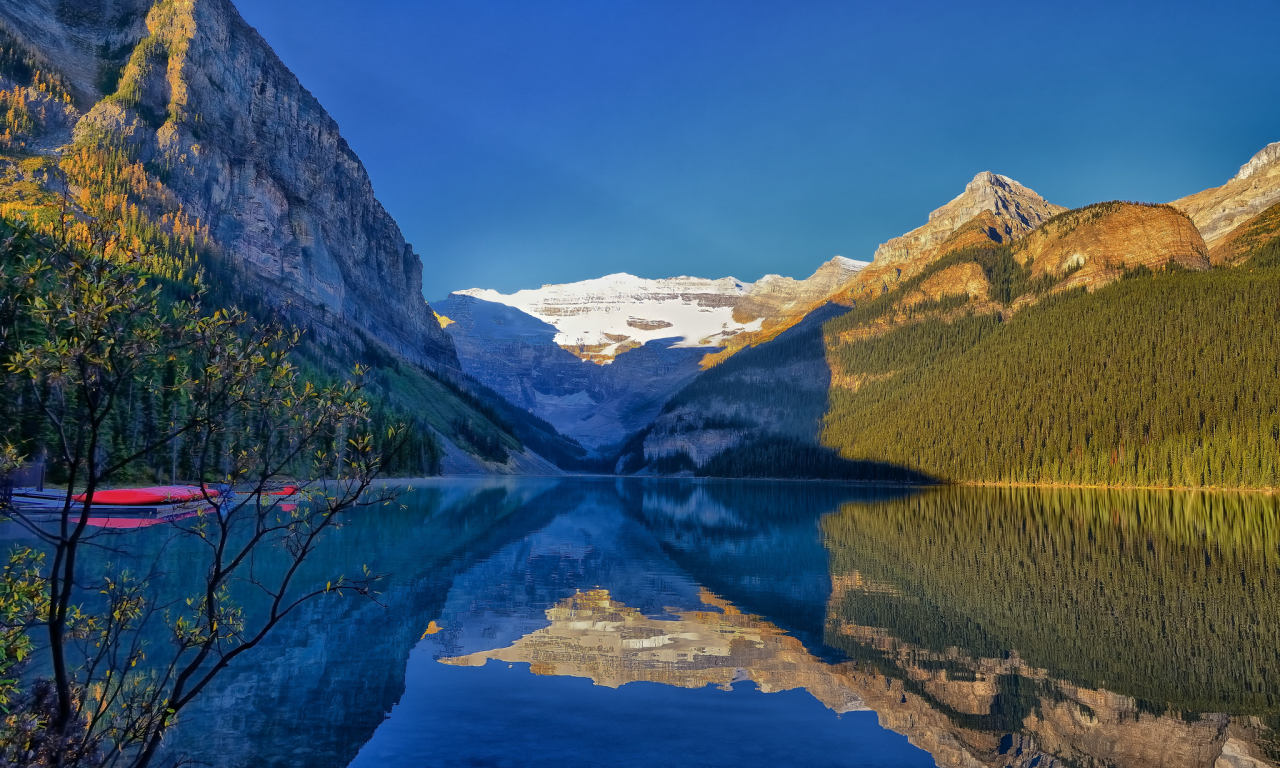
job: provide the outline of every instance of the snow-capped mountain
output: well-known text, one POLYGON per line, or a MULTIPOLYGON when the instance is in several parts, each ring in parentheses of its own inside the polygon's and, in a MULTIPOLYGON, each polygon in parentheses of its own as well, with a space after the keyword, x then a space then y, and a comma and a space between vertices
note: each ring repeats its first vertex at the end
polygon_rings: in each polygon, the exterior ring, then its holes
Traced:
POLYGON ((584 360, 607 364, 621 353, 653 341, 671 339, 670 348, 719 348, 736 335, 759 331, 765 323, 832 293, 867 264, 837 256, 804 281, 769 274, 752 284, 729 277, 714 280, 685 276, 663 279, 646 279, 623 273, 568 284, 550 285, 505 295, 489 289, 467 289, 454 294, 513 307, 555 327, 554 342, 584 360))

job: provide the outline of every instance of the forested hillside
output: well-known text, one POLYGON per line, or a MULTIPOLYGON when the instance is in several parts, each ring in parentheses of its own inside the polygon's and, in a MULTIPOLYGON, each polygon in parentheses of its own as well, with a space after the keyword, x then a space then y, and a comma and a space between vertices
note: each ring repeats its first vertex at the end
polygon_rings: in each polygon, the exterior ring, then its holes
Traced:
MULTIPOLYGON (((844 385, 833 387, 822 440, 848 457, 889 462, 951 480, 970 481, 1167 486, 1272 487, 1280 485, 1280 339, 1280 270, 1274 266, 1274 240, 1242 258, 1242 267, 1194 274, 1171 266, 1155 272, 1143 265, 1125 272, 1125 279, 1091 293, 1076 289, 1051 295, 1011 316, 967 312, 961 299, 946 312, 887 328, 874 326, 900 296, 900 288, 826 325, 829 356, 844 385)), ((1021 287, 1046 288, 1015 270, 990 269, 993 299, 1005 282, 1021 287)), ((1008 263, 997 248, 972 255, 979 263, 1008 263)))
POLYGON ((915 472, 873 461, 849 461, 817 441, 828 398, 829 373, 822 336, 822 323, 845 312, 847 308, 829 303, 770 341, 743 350, 700 374, 670 399, 652 425, 634 435, 624 447, 616 470, 621 473, 671 474, 680 473, 719 477, 795 478, 927 482, 931 480, 915 472))

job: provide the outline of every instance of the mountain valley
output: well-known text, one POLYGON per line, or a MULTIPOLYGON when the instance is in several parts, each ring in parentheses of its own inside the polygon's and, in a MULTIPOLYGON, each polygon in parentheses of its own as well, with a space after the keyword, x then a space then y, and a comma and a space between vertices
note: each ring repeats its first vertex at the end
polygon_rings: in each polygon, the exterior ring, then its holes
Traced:
POLYGON ((803 280, 771 274, 752 282, 684 276, 653 280, 622 273, 506 294, 475 286, 428 304, 422 297, 423 274, 433 262, 416 254, 376 197, 368 174, 328 114, 227 0, 98 3, 37 1, 0 8, 0 172, 0 211, 8 225, 54 233, 61 199, 73 207, 71 235, 87 242, 98 225, 115 229, 107 247, 163 276, 203 269, 213 302, 288 322, 304 332, 298 361, 315 382, 341 380, 358 363, 382 418, 408 418, 419 438, 405 473, 606 473, 771 475, 956 481, 1276 486, 1280 448, 1272 390, 1253 383, 1275 374, 1276 265, 1280 262, 1280 141, 1263 148, 1222 185, 1164 204, 1110 201, 1068 211, 1007 176, 983 171, 917 228, 883 243, 867 262, 835 256, 803 280))
POLYGON ((656 282, 621 276, 505 296, 477 289, 453 294, 448 302, 483 296, 540 325, 542 356, 557 345, 608 370, 649 347, 707 353, 686 358, 679 374, 654 376, 637 366, 625 380, 653 382, 642 410, 603 402, 574 366, 517 373, 537 358, 526 349, 498 351, 491 342, 504 332, 476 323, 451 325, 463 368, 485 382, 505 360, 510 393, 565 434, 582 440, 604 420, 621 425, 609 437, 630 434, 625 444, 586 439, 619 473, 880 478, 1050 483, 1275 487, 1280 466, 1279 405, 1258 377, 1280 369, 1275 358, 1280 221, 1280 143, 1261 150, 1227 185, 1165 205, 1112 201, 1067 211, 1005 176, 980 172, 957 198, 930 214, 927 224, 881 246, 869 264, 836 258, 804 282, 769 276, 753 284, 685 278, 656 282), (710 317, 733 307, 715 335, 659 308, 676 293, 636 292, 635 286, 686 285, 684 297, 710 317), (622 325, 650 315, 669 326, 646 336, 622 325), (1189 394, 1192 408, 1171 416, 1172 400, 1189 394), (485 362, 472 350, 480 338, 490 339, 485 362), (1244 263, 1253 271, 1214 269, 1244 263), (1242 419, 1259 419, 1256 429, 1244 429, 1242 419), (1071 406, 1064 415, 1051 392, 1071 406))

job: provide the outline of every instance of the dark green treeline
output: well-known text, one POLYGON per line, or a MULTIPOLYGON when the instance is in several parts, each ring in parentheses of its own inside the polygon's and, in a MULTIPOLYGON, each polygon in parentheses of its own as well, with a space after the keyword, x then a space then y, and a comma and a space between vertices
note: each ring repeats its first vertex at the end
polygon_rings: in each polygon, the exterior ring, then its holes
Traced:
POLYGON ((873 339, 841 342, 840 333, 856 327, 859 315, 852 313, 827 324, 826 333, 832 368, 848 375, 866 374, 861 389, 833 388, 822 440, 848 458, 889 462, 949 480, 1161 486, 1280 487, 1280 289, 1280 268, 1241 268, 1200 273, 1140 271, 1091 295, 1079 290, 1048 298, 1004 321, 999 315, 967 315, 949 323, 935 318, 902 326, 873 339))

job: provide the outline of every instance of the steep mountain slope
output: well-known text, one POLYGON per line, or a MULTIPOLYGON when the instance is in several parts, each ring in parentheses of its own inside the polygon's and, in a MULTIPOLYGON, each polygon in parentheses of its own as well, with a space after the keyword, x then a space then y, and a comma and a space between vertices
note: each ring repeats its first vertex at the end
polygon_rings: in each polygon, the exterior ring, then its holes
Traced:
POLYGON ((331 118, 227 0, 102 3, 36 0, 0 7, 0 17, 7 32, 66 77, 77 108, 85 112, 73 131, 77 144, 105 143, 121 148, 161 180, 188 216, 199 220, 219 252, 248 274, 273 307, 292 301, 291 313, 313 325, 319 334, 346 335, 346 325, 361 330, 411 360, 432 367, 457 367, 451 344, 421 300, 422 264, 375 196, 368 175, 331 118))
POLYGON ((826 304, 769 341, 756 345, 701 373, 667 402, 658 418, 627 440, 614 470, 621 474, 692 474, 731 477, 815 478, 927 483, 933 480, 920 473, 872 461, 848 461, 818 443, 822 418, 827 409, 830 374, 822 332, 824 323, 849 311, 845 306, 826 304))
POLYGON ((1270 383, 1280 369, 1276 317, 1280 315, 1280 271, 1273 268, 1204 272, 1173 269, 1156 273, 1141 264, 1116 283, 1090 293, 1084 286, 1049 296, 1015 314, 976 314, 961 306, 886 326, 855 310, 825 327, 834 382, 822 440, 846 457, 890 462, 951 480, 1161 486, 1277 487, 1280 483, 1280 399, 1270 383))
POLYGON ((298 361, 315 381, 343 377, 357 361, 370 367, 370 395, 414 424, 427 442, 439 440, 446 471, 555 471, 522 446, 514 431, 539 443, 558 440, 552 428, 529 418, 523 409, 498 414, 503 405, 466 380, 459 368, 451 337, 443 331, 421 294, 423 264, 376 198, 367 172, 339 133, 338 126, 227 0, 37 0, 0 6, 0 215, 50 233, 58 227, 60 195, 67 195, 76 213, 67 233, 76 242, 105 238, 108 255, 137 261, 158 276, 174 278, 199 264, 206 271, 212 304, 237 305, 262 318, 277 317, 305 331, 298 361))
POLYGON ((1271 206, 1280 202, 1280 142, 1275 142, 1262 149, 1240 168, 1239 172, 1224 185, 1199 192, 1172 202, 1171 205, 1188 214, 1194 222, 1211 250, 1216 249, 1235 229, 1271 206))

